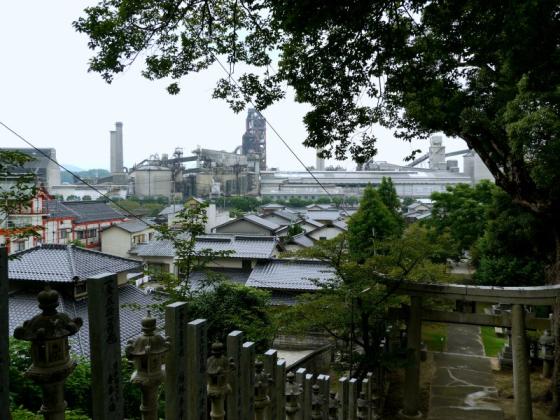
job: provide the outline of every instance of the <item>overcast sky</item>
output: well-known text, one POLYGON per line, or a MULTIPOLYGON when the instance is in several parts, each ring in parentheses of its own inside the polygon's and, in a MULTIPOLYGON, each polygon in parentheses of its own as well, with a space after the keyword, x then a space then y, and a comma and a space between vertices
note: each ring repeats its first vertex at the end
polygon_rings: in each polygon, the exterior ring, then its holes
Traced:
MULTIPOLYGON (((121 75, 109 86, 96 74, 87 72, 87 63, 91 53, 87 46, 87 38, 75 32, 70 23, 80 16, 84 7, 91 5, 96 1, 72 0, 29 0, 24 1, 4 1, 0 5, 0 121, 10 126, 38 147, 55 147, 59 162, 83 168, 109 168, 109 131, 114 129, 114 121, 122 121, 124 125, 124 165, 129 166, 155 153, 172 153, 175 147, 182 147, 186 155, 199 145, 207 148, 230 151, 240 144, 245 122, 245 113, 234 114, 223 101, 211 99, 211 94, 215 81, 223 74, 219 66, 181 80, 182 92, 174 97, 165 92, 166 83, 148 81, 140 76, 139 67, 133 68, 121 75)), ((306 134, 302 119, 307 107, 293 101, 292 95, 262 113, 307 164, 315 165, 314 151, 301 146, 306 134)), ((380 138, 378 159, 398 163, 415 148, 427 149, 426 142, 411 145, 392 138, 391 133, 380 128, 376 132, 380 138)), ((297 170, 302 168, 269 129, 267 135, 268 166, 297 170)), ((21 141, 0 126, 0 147, 26 147, 21 141)), ((449 152, 466 147, 462 141, 448 139, 445 143, 449 152)), ((349 161, 342 164, 352 170, 355 165, 349 161)))

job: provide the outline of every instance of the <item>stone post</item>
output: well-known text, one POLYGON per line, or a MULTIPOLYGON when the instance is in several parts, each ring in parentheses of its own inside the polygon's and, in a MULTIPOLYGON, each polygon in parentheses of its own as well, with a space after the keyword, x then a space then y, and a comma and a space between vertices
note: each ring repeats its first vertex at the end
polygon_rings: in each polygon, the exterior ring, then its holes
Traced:
POLYGON ((242 413, 240 419, 242 420, 249 419, 249 420, 253 419, 255 414, 254 405, 254 382, 255 378, 254 376, 255 354, 255 343, 251 342, 246 342, 242 344, 241 355, 241 363, 240 367, 241 371, 241 407, 242 413))
POLYGON ((211 405, 210 418, 213 420, 225 420, 225 403, 226 395, 231 392, 231 388, 228 383, 228 378, 230 367, 230 363, 224 355, 223 343, 213 343, 210 357, 207 364, 208 381, 207 390, 211 405))
POLYGON ((206 367, 207 357, 207 321, 202 319, 198 319, 187 323, 187 369, 188 373, 187 378, 187 387, 186 391, 188 408, 187 415, 187 420, 207 420, 208 415, 207 402, 207 381, 206 377, 207 371, 206 367))
POLYGON ((404 398, 403 405, 403 409, 399 414, 404 418, 421 418, 421 414, 419 410, 420 398, 419 399, 420 387, 420 351, 421 333, 422 311, 422 298, 418 296, 411 296, 410 318, 408 322, 407 337, 407 361, 405 371, 404 398))
POLYGON ((349 418, 348 414, 349 408, 349 382, 347 377, 343 377, 339 379, 339 420, 348 420, 349 418))
POLYGON ((360 394, 357 403, 357 419, 360 420, 369 420, 368 417, 368 402, 366 399, 366 395, 364 392, 360 392, 360 394))
POLYGON ((228 394, 226 402, 227 408, 227 420, 242 420, 241 409, 241 367, 241 351, 243 340, 243 333, 240 331, 234 331, 227 335, 227 353, 228 359, 234 364, 235 368, 230 370, 229 377, 230 375, 229 383, 232 390, 230 394, 228 394))
POLYGON ((10 415, 9 382, 9 367, 10 363, 9 354, 9 307, 8 292, 9 288, 8 281, 8 261, 7 250, 3 245, 0 249, 0 418, 9 419, 10 415))
POLYGON ((516 418, 519 420, 532 420, 532 407, 528 358, 528 347, 525 330, 525 313, 524 306, 519 304, 512 305, 512 333, 513 365, 514 397, 515 404, 516 418))
POLYGON ((121 376, 121 352, 119 302, 117 276, 111 273, 105 273, 87 279, 90 352, 92 379, 92 404, 93 418, 97 420, 121 420, 123 416, 123 380, 121 376))
POLYGON ((167 419, 186 420, 187 412, 186 380, 187 376, 186 350, 187 346, 186 331, 188 305, 184 302, 177 302, 166 306, 165 311, 165 326, 166 334, 170 339, 170 348, 166 356, 166 363, 165 368, 166 372, 165 383, 165 415, 167 419))
POLYGON ((284 408, 286 403, 285 390, 284 384, 286 383, 286 360, 282 359, 277 361, 276 368, 276 383, 281 385, 275 387, 277 406, 277 420, 284 420, 285 414, 285 410, 284 408))
POLYGON ((296 381, 299 385, 301 390, 299 401, 301 409, 299 411, 296 416, 296 420, 300 420, 309 419, 311 414, 311 385, 312 375, 307 373, 306 368, 299 368, 296 372, 296 381))
POLYGON ((552 371, 554 360, 554 337, 550 335, 549 331, 545 330, 543 334, 539 339, 539 356, 543 361, 543 367, 542 376, 545 378, 550 378, 552 375, 552 371))
POLYGON ((80 318, 70 319, 65 313, 59 313, 56 309, 59 305, 59 293, 47 287, 46 289, 38 294, 39 307, 42 313, 25 322, 14 330, 14 338, 31 342, 31 354, 32 364, 25 375, 42 388, 43 396, 41 411, 45 420, 64 420, 66 404, 64 397, 64 382, 76 366, 76 362, 70 359, 68 337, 76 333, 83 324, 80 318))
POLYGON ((268 419, 271 420, 281 420, 277 418, 277 405, 278 405, 276 389, 281 386, 283 387, 284 383, 280 384, 276 377, 276 367, 278 359, 277 352, 276 350, 270 349, 264 353, 264 360, 263 360, 265 372, 269 375, 270 381, 269 387, 270 389, 270 402, 268 410, 268 419))
POLYGON ((269 374, 264 371, 263 361, 259 360, 255 364, 255 383, 254 387, 255 391, 255 420, 269 420, 266 415, 266 411, 270 403, 269 390, 269 386, 271 379, 269 374))
POLYGON ((286 414, 286 420, 296 420, 296 414, 300 411, 300 406, 298 401, 301 390, 300 385, 295 382, 295 375, 292 371, 287 374, 287 381, 285 389, 286 401, 286 406, 285 410, 286 414))
POLYGON ((163 367, 166 353, 169 349, 169 343, 162 335, 155 334, 156 326, 156 319, 152 317, 149 310, 147 315, 142 321, 142 335, 133 340, 129 340, 128 344, 125 350, 127 358, 135 364, 135 369, 131 378, 131 382, 139 386, 141 390, 141 403, 140 410, 142 420, 158 420, 158 389, 164 380, 165 374, 163 367))

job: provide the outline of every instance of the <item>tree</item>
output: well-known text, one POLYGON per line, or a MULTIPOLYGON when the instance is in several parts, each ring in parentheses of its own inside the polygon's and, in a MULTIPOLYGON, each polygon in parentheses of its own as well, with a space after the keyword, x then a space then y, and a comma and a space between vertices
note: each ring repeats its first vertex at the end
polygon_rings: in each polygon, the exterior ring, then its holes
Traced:
POLYGON ((401 205, 395 188, 391 178, 389 177, 383 177, 382 181, 377 190, 379 194, 382 201, 388 209, 396 215, 400 214, 400 207, 401 205))
MULTIPOLYGON (((440 131, 449 136, 462 138, 478 153, 501 187, 518 203, 546 221, 550 227, 549 234, 555 241, 554 260, 546 272, 549 282, 560 283, 560 129, 559 55, 560 25, 556 0, 505 2, 463 0, 378 2, 366 0, 347 2, 248 1, 231 3, 226 1, 175 1, 143 3, 126 0, 103 0, 96 6, 86 9, 86 15, 75 23, 76 30, 88 34, 94 54, 89 69, 101 73, 108 82, 147 50, 144 75, 151 79, 174 78, 168 89, 172 94, 180 91, 177 82, 182 76, 208 68, 221 55, 230 63, 245 62, 250 70, 238 77, 239 87, 228 76, 218 81, 214 96, 226 98, 234 110, 240 111, 250 98, 260 111, 284 95, 284 82, 293 87, 298 101, 310 104, 311 109, 304 119, 308 132, 305 145, 324 150, 322 157, 344 157, 349 150, 359 164, 376 154, 376 139, 370 128, 377 123, 396 130, 396 136, 407 140, 440 131), (279 51, 278 72, 272 74, 267 70, 279 51)), ((560 411, 560 352, 555 353, 553 415, 560 411)), ((555 308, 556 347, 560 349, 560 305, 555 308)))
POLYGON ((82 197, 82 201, 91 201, 92 199, 93 198, 89 195, 85 195, 82 197))
POLYGON ((34 160, 34 159, 26 154, 16 151, 4 150, 0 150, 0 236, 3 236, 7 244, 14 239, 21 239, 33 236, 40 237, 41 226, 23 225, 10 225, 10 215, 20 212, 22 208, 27 208, 32 199, 36 196, 38 189, 36 185, 36 179, 35 175, 25 169, 25 164, 34 160))
POLYGON ((290 224, 288 228, 287 234, 288 238, 291 238, 295 236, 304 232, 306 231, 301 227, 301 225, 297 223, 295 224, 290 224))
POLYGON ((472 187, 467 184, 459 184, 452 187, 448 187, 446 193, 434 192, 431 197, 433 204, 431 216, 425 223, 435 229, 438 234, 449 232, 455 241, 454 258, 461 258, 465 251, 469 251, 474 244, 484 233, 487 221, 487 211, 492 202, 496 187, 488 181, 483 181, 472 187))
POLYGON ((208 265, 217 259, 229 256, 233 251, 217 251, 201 248, 197 244, 197 238, 205 233, 207 203, 195 201, 186 205, 176 216, 173 226, 161 225, 156 227, 159 235, 156 239, 171 241, 175 250, 175 262, 177 274, 159 273, 153 275, 163 286, 162 306, 179 301, 189 302, 188 315, 190 319, 205 318, 209 324, 209 340, 225 340, 227 334, 233 330, 240 329, 246 332, 259 346, 269 344, 274 332, 274 327, 269 318, 266 308, 269 298, 267 293, 229 283, 228 278, 222 274, 212 270, 208 265))
POLYGON ((384 240, 392 236, 399 234, 401 230, 401 225, 393 213, 384 204, 378 192, 369 184, 365 189, 358 209, 356 213, 350 217, 348 224, 348 236, 349 248, 352 253, 360 259, 364 259, 376 253, 376 242, 384 240))
POLYGON ((318 241, 315 246, 296 252, 297 257, 318 259, 327 263, 332 268, 333 280, 319 284, 320 288, 318 292, 301 296, 297 304, 280 316, 281 331, 295 333, 306 333, 310 331, 322 331, 343 345, 338 349, 342 352, 343 369, 350 368, 359 377, 379 364, 382 360, 383 355, 379 353, 380 340, 385 336, 386 312, 389 306, 401 305, 403 298, 394 296, 390 287, 378 281, 389 276, 397 285, 400 280, 440 282, 448 280, 445 264, 440 264, 433 261, 446 246, 445 242, 433 241, 425 228, 417 225, 408 227, 402 236, 380 240, 378 246, 383 251, 358 263, 362 256, 353 254, 346 234, 342 234, 331 240, 318 241))
POLYGON ((547 233, 549 227, 546 223, 524 208, 513 202, 511 198, 502 190, 495 188, 492 194, 492 200, 486 211, 486 221, 485 228, 478 239, 471 248, 473 264, 476 268, 474 278, 479 284, 503 286, 530 285, 543 285, 545 281, 545 268, 550 265, 553 254, 554 243, 547 233))

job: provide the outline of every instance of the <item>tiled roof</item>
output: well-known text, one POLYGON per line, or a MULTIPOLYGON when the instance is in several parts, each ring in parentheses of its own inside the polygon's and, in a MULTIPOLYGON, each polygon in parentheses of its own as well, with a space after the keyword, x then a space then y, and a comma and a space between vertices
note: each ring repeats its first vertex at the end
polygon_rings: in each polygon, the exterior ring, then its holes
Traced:
POLYGON ((342 220, 336 220, 332 222, 331 225, 341 229, 342 230, 346 231, 348 228, 348 226, 346 222, 342 220))
POLYGON ((10 261, 8 269, 10 280, 26 280, 52 282, 71 282, 77 279, 84 280, 92 276, 106 272, 117 273, 141 268, 141 262, 69 245, 42 245, 14 254, 15 259, 10 261))
POLYGON ((91 221, 97 221, 119 219, 124 219, 126 216, 120 212, 115 210, 107 204, 101 201, 66 201, 61 203, 68 208, 76 214, 77 214, 76 223, 83 223, 91 221))
POLYGON ((308 237, 305 233, 301 233, 297 235, 296 235, 291 238, 289 242, 291 242, 306 248, 314 246, 314 241, 308 237))
POLYGON ((140 232, 153 226, 155 226, 153 222, 147 219, 137 220, 139 219, 131 219, 131 220, 114 224, 111 226, 106 228, 105 230, 117 227, 122 229, 128 232, 133 233, 140 232))
MULTIPOLYGON (((145 314, 145 310, 135 309, 139 305, 144 308, 156 302, 154 295, 147 295, 132 285, 126 285, 119 288, 121 347, 124 350, 128 340, 141 333, 141 321, 145 314)), ((90 353, 89 342, 89 327, 87 305, 87 299, 76 301, 62 296, 61 304, 57 309, 68 314, 72 318, 81 317, 84 323, 78 333, 69 339, 72 352, 79 356, 89 357, 90 353)), ((40 312, 35 294, 31 294, 23 292, 19 292, 9 296, 9 328, 11 336, 16 327, 22 325, 25 320, 29 319, 40 312)), ((162 320, 157 323, 162 326, 162 320)))
POLYGON ((236 219, 231 220, 224 223, 215 227, 214 230, 218 231, 222 227, 228 226, 241 221, 246 221, 265 228, 273 232, 282 227, 279 224, 272 222, 261 217, 253 214, 248 214, 243 216, 236 219))
POLYGON ((307 223, 313 226, 318 227, 322 227, 324 224, 315 220, 312 219, 308 217, 306 218, 305 219, 305 223, 307 223))
POLYGON ((61 201, 55 200, 46 200, 46 207, 49 218, 72 218, 76 219, 80 216, 77 213, 68 207, 64 205, 61 201))
POLYGON ((251 272, 237 269, 208 268, 206 272, 204 271, 197 271, 192 273, 190 278, 191 286, 195 289, 201 288, 201 284, 207 277, 207 273, 209 271, 215 274, 228 281, 239 284, 244 285, 246 282, 251 272))
POLYGON ((272 213, 278 216, 292 222, 298 220, 300 217, 300 215, 290 210, 278 210, 272 213))
POLYGON ((259 263, 253 270, 247 281, 246 286, 276 290, 311 291, 319 289, 318 283, 335 279, 336 276, 333 269, 327 264, 319 261, 291 260, 272 260, 267 262, 259 263))
POLYGON ((262 226, 268 229, 272 230, 276 230, 281 227, 279 224, 270 221, 256 215, 249 214, 244 216, 243 215, 243 219, 262 226))
MULTIPOLYGON (((275 237, 261 236, 251 236, 233 235, 218 234, 214 235, 198 236, 195 250, 198 251, 205 249, 210 249, 214 251, 234 251, 227 258, 239 258, 262 259, 271 258, 277 244, 277 240, 275 237)), ((175 257, 175 252, 172 242, 168 240, 156 240, 145 244, 140 244, 134 249, 133 253, 141 257, 175 257)))
POLYGON ((325 221, 333 221, 338 219, 342 216, 341 215, 339 210, 309 210, 306 214, 307 217, 314 220, 325 221))
POLYGON ((164 208, 159 214, 160 216, 164 216, 177 213, 178 212, 184 209, 184 205, 182 204, 173 204, 164 208))

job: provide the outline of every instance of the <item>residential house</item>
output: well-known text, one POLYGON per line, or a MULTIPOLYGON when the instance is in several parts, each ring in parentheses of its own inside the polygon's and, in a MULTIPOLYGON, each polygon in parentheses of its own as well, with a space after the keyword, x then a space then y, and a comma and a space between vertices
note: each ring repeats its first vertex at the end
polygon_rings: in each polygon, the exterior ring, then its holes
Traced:
POLYGON ((131 307, 140 305, 145 307, 154 303, 154 298, 126 282, 135 273, 142 271, 142 264, 137 261, 113 256, 69 245, 43 245, 14 254, 17 258, 9 261, 8 270, 10 292, 9 297, 9 324, 10 334, 26 320, 41 312, 37 306, 36 295, 47 285, 60 293, 60 310, 72 317, 81 317, 84 323, 79 333, 69 338, 73 353, 85 357, 89 357, 89 334, 87 286, 87 279, 100 274, 107 273, 117 274, 119 289, 121 340, 123 350, 128 340, 139 334, 141 319, 145 316, 145 312, 131 307))
POLYGON ((95 249, 101 249, 100 231, 105 228, 117 223, 125 221, 127 219, 125 215, 114 209, 102 201, 66 201, 64 202, 48 202, 48 219, 54 219, 59 221, 58 227, 55 223, 47 226, 53 230, 51 231, 46 230, 45 243, 51 243, 51 239, 55 241, 54 243, 67 243, 72 240, 78 240, 84 244, 86 248, 95 249), (68 219, 71 220, 71 232, 68 232, 68 219), (58 231, 66 230, 66 235, 58 231))
POLYGON ((132 219, 127 221, 114 224, 101 230, 101 251, 108 254, 124 257, 130 257, 129 251, 139 245, 154 240, 156 234, 155 223, 152 219, 132 219))
POLYGON ((298 251, 302 249, 308 248, 313 246, 315 242, 304 232, 297 235, 291 237, 287 237, 284 239, 283 246, 284 250, 288 252, 298 251))
MULTIPOLYGON (((212 234, 197 237, 195 252, 203 250, 210 250, 218 252, 229 252, 226 256, 217 258, 208 264, 208 268, 250 271, 259 261, 268 260, 278 255, 278 241, 277 237, 263 236, 212 234)), ((131 256, 139 259, 152 270, 177 273, 175 262, 176 258, 174 246, 170 240, 156 240, 144 244, 140 244, 129 252, 131 256)))
MULTIPOLYGON (((191 197, 186 200, 184 204, 173 204, 166 207, 158 214, 157 221, 159 223, 166 223, 170 226, 173 226, 177 219, 177 214, 181 211, 188 205, 194 203, 202 203, 205 201, 195 197, 191 197)), ((209 203, 206 210, 207 221, 205 225, 205 233, 211 233, 213 228, 222 224, 230 220, 229 212, 218 209, 215 203, 209 203)))
POLYGON ((332 239, 342 233, 347 231, 347 225, 344 221, 340 220, 334 220, 334 221, 327 223, 320 227, 319 227, 312 231, 307 233, 307 236, 316 241, 319 240, 327 240, 332 239))
POLYGON ((277 223, 267 220, 259 216, 252 214, 248 214, 227 222, 215 227, 213 231, 220 234, 234 234, 251 235, 274 236, 276 235, 278 230, 283 227, 277 223))

